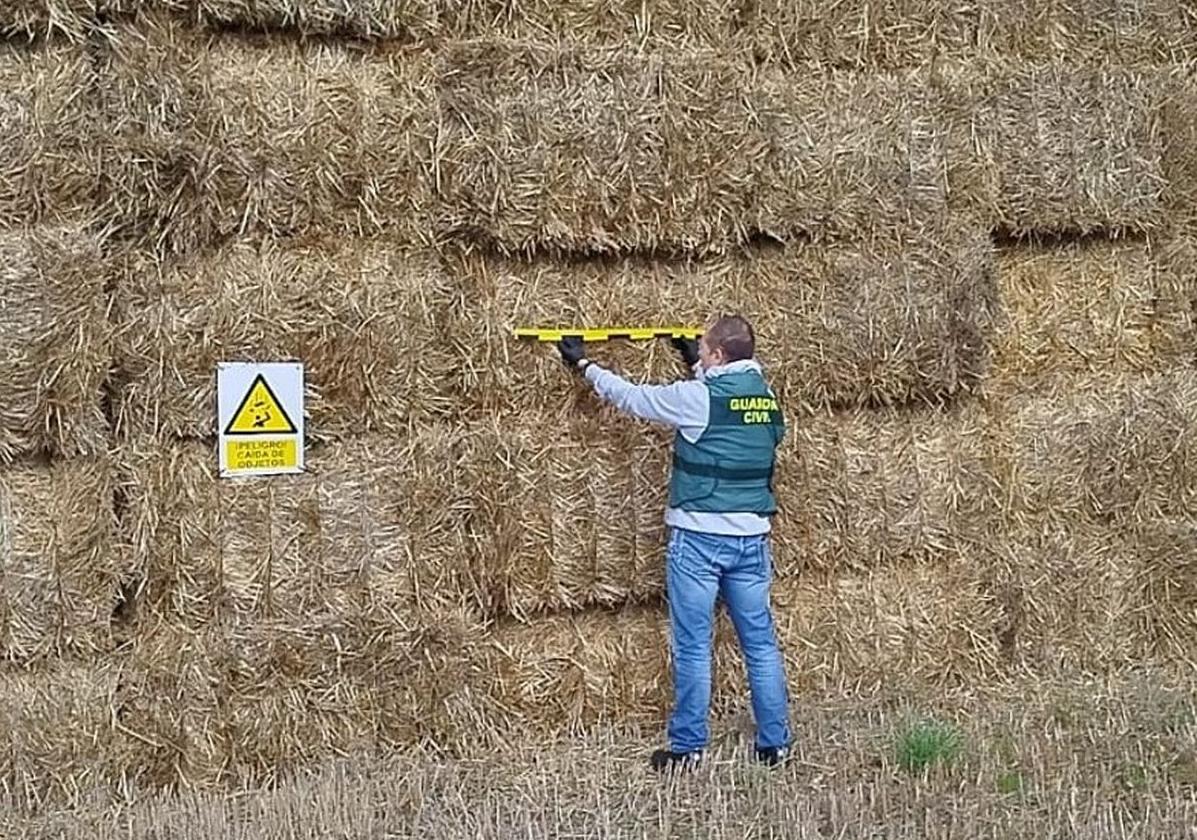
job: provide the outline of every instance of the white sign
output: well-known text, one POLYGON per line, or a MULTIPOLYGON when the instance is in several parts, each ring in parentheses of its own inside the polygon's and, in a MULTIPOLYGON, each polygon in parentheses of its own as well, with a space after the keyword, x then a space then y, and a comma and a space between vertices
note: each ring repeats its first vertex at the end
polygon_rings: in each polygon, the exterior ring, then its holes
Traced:
POLYGON ((299 473, 304 471, 304 440, 303 367, 301 363, 219 363, 217 371, 217 422, 220 476, 225 477, 299 473))

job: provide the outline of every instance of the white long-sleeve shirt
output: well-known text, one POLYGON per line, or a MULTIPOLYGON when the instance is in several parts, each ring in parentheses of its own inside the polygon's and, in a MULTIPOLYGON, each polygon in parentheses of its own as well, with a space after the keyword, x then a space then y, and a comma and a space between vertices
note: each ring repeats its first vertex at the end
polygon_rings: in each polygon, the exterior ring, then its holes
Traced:
MULTIPOLYGON (((600 398, 627 414, 676 429, 689 442, 696 443, 706 430, 710 413, 710 392, 704 380, 722 375, 749 370, 760 371, 759 363, 750 359, 733 362, 704 371, 699 363, 694 366, 695 379, 685 380, 663 385, 638 385, 594 363, 586 367, 585 376, 600 398)), ((669 507, 665 515, 665 523, 671 527, 705 533, 736 536, 752 536, 768 533, 771 527, 769 517, 750 512, 692 512, 669 507)))

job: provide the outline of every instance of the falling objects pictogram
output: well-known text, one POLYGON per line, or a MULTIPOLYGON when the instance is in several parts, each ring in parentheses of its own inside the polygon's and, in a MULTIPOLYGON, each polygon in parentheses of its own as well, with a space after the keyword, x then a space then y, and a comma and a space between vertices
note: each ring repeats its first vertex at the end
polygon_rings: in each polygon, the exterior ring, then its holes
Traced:
POLYGON ((278 398, 263 375, 259 373, 254 379, 226 428, 223 434, 232 435, 293 434, 298 431, 278 398))

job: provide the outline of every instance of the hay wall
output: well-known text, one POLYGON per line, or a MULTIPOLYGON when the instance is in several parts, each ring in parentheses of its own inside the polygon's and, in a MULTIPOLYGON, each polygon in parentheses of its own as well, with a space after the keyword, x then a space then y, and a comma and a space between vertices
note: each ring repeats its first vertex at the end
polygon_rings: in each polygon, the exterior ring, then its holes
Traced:
POLYGON ((325 236, 285 239, 260 236, 235 239, 185 258, 163 261, 144 251, 131 254, 122 266, 115 304, 120 329, 115 353, 120 385, 114 407, 117 431, 127 440, 212 437, 216 424, 215 368, 219 361, 301 359, 305 365, 307 429, 311 443, 374 434, 402 435, 411 426, 455 411, 449 384, 458 356, 445 337, 456 284, 444 271, 436 254, 381 239, 344 239, 325 236))
POLYGON ((63 659, 87 661, 108 651, 112 648, 111 619, 121 599, 126 560, 117 542, 111 465, 104 459, 76 459, 49 463, 31 462, 0 467, 0 664, 63 659))
MULTIPOLYGON (((126 774, 151 783, 256 783, 330 753, 420 743, 451 747, 572 730, 603 718, 658 724, 669 700, 668 654, 660 605, 667 435, 612 415, 562 369, 553 350, 511 341, 516 323, 692 321, 733 306, 751 315, 793 424, 780 458, 775 600, 794 691, 868 692, 986 680, 1018 668, 1114 668, 1153 658, 1190 661, 1197 616, 1194 564, 1192 281, 1189 67, 1193 28, 1181 3, 822 4, 787 2, 632 5, 380 0, 351 9, 321 0, 106 0, 104 37, 75 47, 89 27, 68 2, 6 5, 0 34, 60 37, 0 49, 0 311, 0 467, 1 721, 15 734, 0 757, 4 787, 31 800, 126 774), (292 481, 219 481, 211 439, 214 361, 299 356, 310 370, 309 473, 292 481), (992 248, 983 232, 1150 237, 992 248), (108 444, 107 404, 118 432, 117 465, 81 457, 108 444)), ((594 354, 641 381, 678 375, 676 354, 656 343, 606 346, 594 354)), ((719 630, 719 709, 745 708, 727 624, 719 630)))

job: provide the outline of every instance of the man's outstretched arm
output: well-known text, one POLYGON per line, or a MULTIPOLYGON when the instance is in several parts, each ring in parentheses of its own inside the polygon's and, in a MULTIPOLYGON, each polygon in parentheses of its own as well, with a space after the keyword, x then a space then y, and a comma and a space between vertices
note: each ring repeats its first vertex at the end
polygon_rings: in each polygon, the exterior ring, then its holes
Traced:
POLYGON ((679 429, 686 438, 692 441, 697 440, 706 428, 709 415, 709 390, 700 380, 689 380, 663 385, 637 385, 613 372, 585 359, 580 342, 576 345, 566 343, 561 349, 566 364, 575 367, 584 365, 584 376, 594 388, 599 397, 626 414, 679 429))

